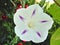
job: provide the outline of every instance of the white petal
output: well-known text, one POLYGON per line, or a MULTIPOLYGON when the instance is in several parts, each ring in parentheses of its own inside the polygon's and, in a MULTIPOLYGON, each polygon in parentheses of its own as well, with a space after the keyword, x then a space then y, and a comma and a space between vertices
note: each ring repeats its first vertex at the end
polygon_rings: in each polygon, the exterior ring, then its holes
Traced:
POLYGON ((32 15, 34 10, 35 10, 35 14, 34 15, 38 14, 38 16, 40 12, 41 14, 43 11, 41 7, 37 4, 35 4, 30 6, 27 8, 30 18, 32 15))
POLYGON ((25 34, 20 36, 20 38, 21 40, 30 41, 32 40, 32 33, 34 36, 33 30, 29 29, 28 28, 29 31, 25 34))
POLYGON ((40 30, 49 30, 52 26, 53 22, 52 18, 47 14, 43 13, 41 15, 37 15, 34 17, 33 18, 35 26, 36 31, 39 27, 40 30), (45 21, 45 22, 44 23, 44 21, 45 21))
POLYGON ((30 33, 32 32, 29 33, 29 29, 27 28, 28 27, 22 24, 21 26, 16 26, 15 28, 15 32, 18 37, 22 40, 26 41, 30 41, 31 39, 30 33), (23 34, 22 34, 25 29, 27 31, 23 34))
POLYGON ((40 37, 37 35, 38 34, 33 32, 32 37, 33 35, 32 40, 35 44, 36 43, 40 43, 45 41, 48 35, 48 31, 40 31, 39 33, 42 35, 40 37))
POLYGON ((18 9, 14 16, 14 22, 16 25, 20 25, 20 22, 22 24, 26 22, 28 18, 29 18, 28 13, 26 9, 22 8, 23 9, 18 9), (20 15, 23 19, 23 20, 19 18, 21 17, 19 17, 20 15))
POLYGON ((17 36, 20 36, 22 32, 26 29, 27 29, 26 25, 24 24, 20 24, 22 25, 15 26, 15 32, 17 36))

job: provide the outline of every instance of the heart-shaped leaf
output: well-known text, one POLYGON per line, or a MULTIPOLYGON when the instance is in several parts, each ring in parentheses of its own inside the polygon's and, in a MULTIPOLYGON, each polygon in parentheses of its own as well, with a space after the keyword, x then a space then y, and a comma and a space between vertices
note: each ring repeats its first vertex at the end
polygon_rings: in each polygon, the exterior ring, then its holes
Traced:
POLYGON ((50 42, 50 45, 60 45, 60 28, 58 28, 56 32, 52 35, 50 42))

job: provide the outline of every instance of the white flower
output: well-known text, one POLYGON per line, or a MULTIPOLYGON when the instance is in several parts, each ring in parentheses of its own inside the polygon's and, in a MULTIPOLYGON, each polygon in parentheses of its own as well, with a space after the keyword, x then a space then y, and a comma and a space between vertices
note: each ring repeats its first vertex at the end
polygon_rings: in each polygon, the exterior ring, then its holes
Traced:
POLYGON ((15 27, 15 32, 18 37, 22 40, 29 41, 33 41, 35 43, 39 43, 44 41, 44 39, 45 41, 48 35, 48 30, 52 27, 53 21, 51 17, 47 14, 43 12, 43 9, 37 4, 33 4, 35 5, 32 5, 25 9, 26 8, 18 9, 14 16, 14 22, 16 26, 15 27))

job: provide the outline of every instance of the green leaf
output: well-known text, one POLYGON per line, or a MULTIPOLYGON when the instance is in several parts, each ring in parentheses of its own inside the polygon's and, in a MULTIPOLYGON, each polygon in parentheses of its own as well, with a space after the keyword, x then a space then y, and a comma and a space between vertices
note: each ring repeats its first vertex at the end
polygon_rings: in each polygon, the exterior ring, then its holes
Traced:
POLYGON ((16 44, 18 41, 18 37, 16 35, 11 42, 9 43, 13 45, 16 44))
POLYGON ((60 7, 58 5, 55 4, 51 5, 51 6, 47 11, 48 13, 52 15, 54 20, 58 23, 60 24, 60 7))
POLYGON ((9 44, 5 44, 3 45, 7 45, 9 44))
POLYGON ((30 0, 30 5, 34 4, 35 2, 35 0, 30 0))
POLYGON ((60 45, 60 28, 58 28, 56 32, 52 35, 50 42, 50 45, 60 45))
POLYGON ((41 7, 44 5, 45 1, 46 0, 41 0, 41 2, 39 3, 41 7))
POLYGON ((60 0, 53 0, 57 3, 56 4, 60 6, 60 0))

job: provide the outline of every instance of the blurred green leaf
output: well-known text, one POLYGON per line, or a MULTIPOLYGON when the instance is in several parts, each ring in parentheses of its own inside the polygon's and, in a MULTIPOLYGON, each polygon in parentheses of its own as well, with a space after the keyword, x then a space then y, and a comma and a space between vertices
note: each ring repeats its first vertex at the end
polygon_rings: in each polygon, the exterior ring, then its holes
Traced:
POLYGON ((41 0, 40 5, 42 8, 43 4, 44 6, 45 0, 41 0))
POLYGON ((35 0, 28 0, 30 1, 30 5, 34 4, 35 2, 35 0))
POLYGON ((50 45, 60 45, 60 27, 59 27, 56 32, 52 35, 50 42, 50 45))
POLYGON ((51 7, 46 11, 50 14, 52 14, 50 15, 54 17, 53 18, 56 22, 60 24, 60 7, 58 5, 55 4, 51 5, 51 7))
POLYGON ((7 45, 9 44, 5 44, 3 45, 7 45))
POLYGON ((13 45, 16 44, 18 41, 18 37, 16 35, 11 42, 9 43, 13 45))

